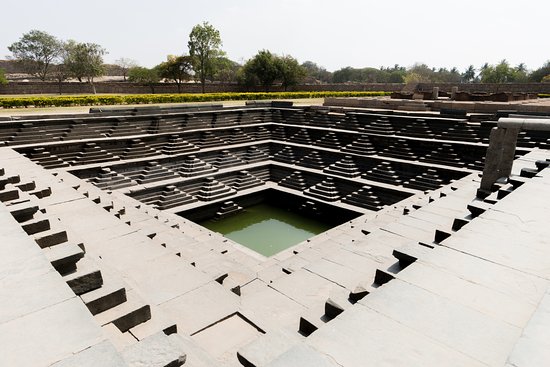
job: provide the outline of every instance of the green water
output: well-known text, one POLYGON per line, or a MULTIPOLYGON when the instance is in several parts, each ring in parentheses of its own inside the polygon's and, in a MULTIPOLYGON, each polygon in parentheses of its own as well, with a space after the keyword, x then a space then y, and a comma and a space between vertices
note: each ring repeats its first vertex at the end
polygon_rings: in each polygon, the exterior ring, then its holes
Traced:
POLYGON ((221 233, 226 237, 265 256, 270 256, 331 228, 332 226, 268 204, 259 204, 247 208, 235 215, 216 221, 210 220, 199 223, 210 230, 221 233))

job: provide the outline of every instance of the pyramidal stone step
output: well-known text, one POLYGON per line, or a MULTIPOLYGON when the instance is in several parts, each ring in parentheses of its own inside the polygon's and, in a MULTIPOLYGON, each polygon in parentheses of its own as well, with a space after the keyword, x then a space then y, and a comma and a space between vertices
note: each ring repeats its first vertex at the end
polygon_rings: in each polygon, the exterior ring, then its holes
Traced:
POLYGON ((296 160, 296 158, 292 149, 289 145, 278 152, 274 154, 273 158, 274 160, 290 164, 293 164, 296 160))
POLYGON ((246 162, 250 163, 257 162, 261 162, 265 160, 269 159, 269 157, 265 152, 261 150, 256 146, 252 146, 247 149, 247 150, 243 157, 246 162))
POLYGON ((278 126, 273 130, 272 134, 271 134, 273 139, 282 141, 287 140, 287 136, 285 128, 282 126, 278 126))
POLYGON ((208 177, 198 193, 196 195, 197 198, 202 201, 210 201, 229 196, 235 194, 237 191, 217 181, 212 177, 208 177))
POLYGON ((362 175, 363 178, 370 180, 382 182, 395 185, 401 185, 402 181, 399 175, 393 169, 390 162, 384 161, 362 175))
POLYGON ((238 144, 250 142, 254 140, 255 139, 251 137, 247 134, 241 129, 240 128, 236 128, 232 130, 231 131, 231 136, 230 140, 231 144, 238 144))
POLYGON ((163 147, 161 151, 163 154, 170 155, 175 155, 188 153, 198 151, 199 147, 196 146, 183 139, 183 138, 177 135, 172 135, 167 143, 163 147))
POLYGON ((248 172, 248 171, 244 170, 239 172, 239 175, 236 180, 231 186, 238 191, 251 188, 253 187, 260 186, 264 184, 264 182, 248 172))
POLYGON ((123 158, 126 159, 141 158, 146 157, 153 156, 158 154, 156 150, 147 145, 140 139, 132 139, 130 142, 128 147, 124 149, 123 158))
POLYGON ((352 156, 346 156, 342 159, 332 164, 328 167, 324 169, 324 172, 330 173, 350 178, 361 176, 361 172, 353 160, 352 156))
POLYGON ((217 212, 216 211, 215 219, 221 219, 227 217, 231 215, 236 214, 243 210, 243 208, 232 201, 227 201, 222 204, 217 212))
POLYGON ((323 169, 326 165, 321 156, 319 152, 315 150, 313 150, 307 155, 299 162, 299 165, 306 167, 317 169, 323 169))
POLYGON ((383 204, 376 195, 374 195, 372 191, 370 186, 363 186, 360 190, 355 191, 341 199, 342 202, 352 205, 371 210, 377 211, 383 208, 383 204))
POLYGON ((176 174, 167 168, 163 166, 156 161, 149 161, 146 166, 135 179, 138 183, 143 184, 174 178, 176 177, 176 174))
POLYGON ((188 177, 200 175, 210 173, 217 171, 217 169, 208 163, 201 160, 194 155, 190 155, 181 163, 177 169, 179 174, 184 177, 188 177))
POLYGON ((377 153, 377 152, 374 146, 367 135, 361 135, 358 139, 342 148, 342 151, 352 153, 363 155, 373 155, 377 153))
POLYGON ((87 142, 84 146, 81 152, 77 154, 74 160, 71 164, 74 165, 78 164, 80 165, 94 163, 98 163, 116 160, 120 159, 109 152, 103 149, 94 143, 92 142, 87 142))
POLYGON ((243 164, 244 162, 234 155, 228 150, 222 150, 216 159, 213 164, 217 167, 220 168, 225 168, 237 166, 243 164))
POLYGON ((226 144, 226 142, 219 137, 217 136, 213 133, 209 131, 206 131, 201 134, 200 143, 199 143, 201 148, 204 148, 218 146, 222 146, 226 144))
POLYGON ((282 179, 278 184, 281 186, 286 187, 300 191, 302 191, 309 187, 301 172, 299 171, 294 171, 292 174, 282 179))
POLYGON ((288 139, 290 141, 300 144, 311 145, 313 141, 309 135, 308 130, 302 128, 295 134, 288 139))
POLYGON ((336 133, 332 132, 328 132, 327 134, 320 139, 315 142, 315 145, 338 150, 341 148, 341 144, 336 133))
POLYGON ((439 176, 436 170, 432 169, 428 169, 428 170, 404 183, 403 186, 425 191, 426 190, 434 190, 442 186, 444 182, 439 176))
POLYGON ((258 126, 260 127, 257 127, 253 134, 256 141, 265 140, 267 140, 271 138, 271 134, 269 130, 263 126, 258 126))
POLYGON ((114 190, 120 188, 127 187, 131 186, 135 184, 131 179, 124 176, 112 170, 107 167, 101 169, 101 170, 96 177, 89 181, 97 187, 103 189, 114 190))
POLYGON ((317 184, 304 191, 304 195, 314 197, 322 200, 329 201, 335 201, 339 199, 340 195, 338 191, 334 182, 333 178, 329 177, 320 183, 317 184))
POLYGON ((183 191, 179 190, 176 186, 172 185, 167 185, 159 196, 155 207, 161 210, 169 209, 175 207, 188 204, 189 203, 197 201, 197 199, 183 191))
POLYGON ((27 156, 34 162, 38 163, 46 169, 68 167, 69 163, 64 161, 56 155, 48 153, 44 147, 37 147, 33 148, 31 152, 27 153, 27 156))

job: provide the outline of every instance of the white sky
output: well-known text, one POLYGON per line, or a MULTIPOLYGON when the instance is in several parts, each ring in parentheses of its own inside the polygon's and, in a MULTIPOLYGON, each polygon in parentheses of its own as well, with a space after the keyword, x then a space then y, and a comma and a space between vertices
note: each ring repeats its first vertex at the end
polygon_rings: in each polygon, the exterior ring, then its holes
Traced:
POLYGON ((494 64, 505 58, 513 65, 523 62, 531 69, 539 68, 550 56, 550 0, 463 0, 459 1, 437 0, 293 0, 158 0, 154 1, 132 0, 27 0, 23 1, 6 1, 2 6, 2 18, 0 22, 0 59, 11 54, 6 48, 31 29, 43 30, 59 38, 98 43, 107 49, 106 63, 122 57, 134 59, 142 66, 153 66, 165 60, 167 54, 186 54, 189 31, 196 24, 207 20, 220 31, 223 42, 223 49, 232 60, 243 62, 259 50, 267 49, 275 53, 292 55, 301 62, 311 60, 331 71, 347 66, 358 67, 370 66, 374 67, 400 65, 409 66, 419 61, 435 67, 457 67, 462 71, 471 63, 477 68, 486 62, 494 64))

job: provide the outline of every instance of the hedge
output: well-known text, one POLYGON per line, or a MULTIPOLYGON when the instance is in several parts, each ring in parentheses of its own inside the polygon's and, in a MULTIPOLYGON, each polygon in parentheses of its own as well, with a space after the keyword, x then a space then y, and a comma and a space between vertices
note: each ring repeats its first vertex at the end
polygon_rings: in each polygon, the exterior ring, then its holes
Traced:
POLYGON ((538 94, 538 97, 541 98, 550 98, 550 94, 538 94))
POLYGON ((4 97, 0 98, 0 107, 5 108, 28 107, 55 107, 78 106, 109 105, 140 104, 165 103, 202 102, 237 100, 303 99, 308 98, 341 97, 363 97, 386 96, 392 94, 388 92, 368 91, 366 92, 285 92, 263 93, 218 93, 196 94, 154 94, 132 95, 96 95, 74 96, 44 97, 4 97))

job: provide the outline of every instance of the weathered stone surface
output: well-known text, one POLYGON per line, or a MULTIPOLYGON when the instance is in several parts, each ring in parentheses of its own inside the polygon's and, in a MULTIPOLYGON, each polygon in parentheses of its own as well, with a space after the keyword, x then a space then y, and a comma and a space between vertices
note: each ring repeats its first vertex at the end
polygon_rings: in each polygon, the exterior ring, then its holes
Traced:
POLYGON ((109 341, 104 341, 60 361, 52 365, 51 367, 71 367, 75 366, 82 367, 93 367, 97 366, 116 367, 124 367, 128 366, 125 362, 120 354, 109 341))
POLYGON ((122 351, 122 356, 129 367, 175 367, 183 365, 186 360, 186 356, 183 345, 178 335, 174 334, 168 336, 163 333, 159 333, 144 339, 132 346, 128 347, 122 351))

